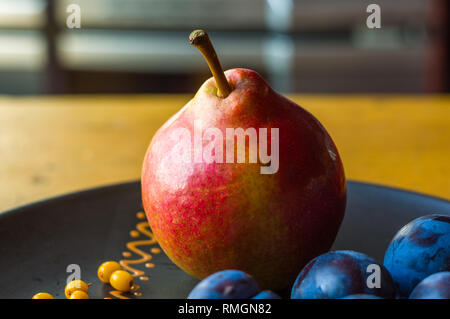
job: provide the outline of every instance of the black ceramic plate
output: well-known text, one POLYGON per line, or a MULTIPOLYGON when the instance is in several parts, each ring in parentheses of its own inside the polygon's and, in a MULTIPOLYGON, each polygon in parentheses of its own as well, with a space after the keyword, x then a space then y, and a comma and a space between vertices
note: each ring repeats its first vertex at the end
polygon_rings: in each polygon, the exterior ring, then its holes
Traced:
MULTIPOLYGON (((94 283, 90 290, 90 298, 114 297, 110 295, 111 287, 100 282, 97 277, 97 269, 100 263, 107 260, 138 260, 142 257, 135 253, 125 258, 122 253, 128 250, 125 244, 138 240, 149 240, 143 233, 137 233, 136 225, 146 220, 139 218, 137 212, 142 212, 139 181, 118 185, 99 188, 68 195, 19 208, 0 215, 0 298, 31 298, 36 292, 49 292, 57 298, 64 298, 64 286, 69 275, 66 271, 67 265, 76 264, 81 267, 81 277, 84 281, 94 283)), ((450 215, 450 201, 385 187, 354 182, 348 182, 348 201, 346 215, 333 249, 348 249, 364 252, 382 262, 385 250, 390 240, 400 227, 418 216, 435 213, 450 215)), ((153 257, 150 261, 137 263, 133 267, 144 272, 144 279, 135 278, 142 296, 124 295, 133 298, 185 298, 198 281, 177 268, 162 252, 155 253, 156 244, 147 245, 145 241, 140 245, 135 246, 153 257), (153 268, 145 267, 150 263, 154 264, 153 268)))

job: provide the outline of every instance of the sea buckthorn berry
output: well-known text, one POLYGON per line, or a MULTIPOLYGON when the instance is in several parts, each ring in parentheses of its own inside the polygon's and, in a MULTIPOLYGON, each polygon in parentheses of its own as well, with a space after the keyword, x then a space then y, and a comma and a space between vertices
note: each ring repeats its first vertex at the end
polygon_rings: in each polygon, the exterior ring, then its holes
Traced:
POLYGON ((32 299, 54 299, 54 298, 51 294, 43 292, 39 293, 38 293, 33 296, 32 299))
POLYGON ((118 270, 122 269, 119 263, 114 261, 109 261, 102 263, 98 269, 98 277, 101 281, 105 283, 109 283, 112 273, 118 270))
POLYGON ((134 284, 133 278, 131 274, 126 271, 122 270, 118 270, 114 272, 113 272, 110 278, 110 283, 113 288, 122 292, 126 292, 130 291, 134 284))
POLYGON ((65 297, 69 299, 74 292, 77 291, 82 291, 88 294, 89 289, 89 285, 84 282, 85 281, 79 280, 73 280, 66 285, 65 290, 65 297))
POLYGON ((77 290, 75 291, 70 295, 70 299, 89 299, 89 297, 87 293, 81 290, 77 290))

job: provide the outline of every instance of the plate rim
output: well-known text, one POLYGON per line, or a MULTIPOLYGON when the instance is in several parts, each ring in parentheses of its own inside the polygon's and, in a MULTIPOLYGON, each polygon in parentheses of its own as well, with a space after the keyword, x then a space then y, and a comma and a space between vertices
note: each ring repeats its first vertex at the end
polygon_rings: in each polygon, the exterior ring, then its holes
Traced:
MULTIPOLYGON (((7 210, 0 213, 0 218, 11 215, 11 214, 26 210, 32 207, 43 205, 45 205, 51 202, 64 200, 80 196, 89 193, 102 190, 107 190, 113 188, 118 188, 128 186, 142 182, 138 179, 129 181, 102 185, 88 188, 77 191, 74 191, 62 194, 39 200, 18 206, 7 210)), ((379 189, 388 189, 392 191, 398 192, 407 193, 411 195, 423 197, 434 200, 440 201, 444 204, 450 205, 450 201, 442 197, 427 194, 415 191, 393 186, 389 186, 377 183, 359 181, 351 179, 346 181, 346 184, 357 184, 374 188, 379 189)))

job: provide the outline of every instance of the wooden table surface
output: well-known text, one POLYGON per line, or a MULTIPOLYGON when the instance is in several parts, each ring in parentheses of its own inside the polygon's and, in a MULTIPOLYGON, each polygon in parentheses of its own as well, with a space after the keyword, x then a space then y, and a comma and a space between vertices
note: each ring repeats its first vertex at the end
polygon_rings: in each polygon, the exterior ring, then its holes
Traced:
MULTIPOLYGON (((57 195, 93 187, 138 179, 140 175, 141 165, 147 146, 156 130, 192 97, 188 95, 166 95, 114 96, 0 97, 0 211, 57 195)), ((328 130, 340 151, 348 179, 363 181, 408 189, 449 199, 450 195, 450 96, 421 96, 295 95, 290 97, 316 116, 328 130)))

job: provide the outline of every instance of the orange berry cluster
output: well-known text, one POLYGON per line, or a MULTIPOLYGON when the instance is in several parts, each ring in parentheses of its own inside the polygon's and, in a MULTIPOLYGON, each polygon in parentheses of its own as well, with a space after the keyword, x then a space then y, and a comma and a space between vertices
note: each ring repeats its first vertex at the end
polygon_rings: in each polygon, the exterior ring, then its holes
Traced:
POLYGON ((131 290, 134 284, 133 276, 128 272, 122 269, 119 263, 112 261, 107 261, 101 265, 98 269, 98 276, 101 281, 105 283, 108 283, 115 289, 122 292, 127 292, 131 290))
MULTIPOLYGON (((122 292, 129 292, 134 287, 134 281, 132 275, 128 272, 122 269, 119 263, 112 261, 108 261, 101 264, 97 273, 100 280, 105 283, 108 283, 115 289, 122 292)), ((67 299, 89 299, 88 291, 91 284, 87 284, 81 280, 73 280, 66 285, 65 290, 65 295, 67 299)), ((31 299, 54 299, 54 297, 48 293, 42 292, 34 295, 31 299)))
MULTIPOLYGON (((73 280, 68 283, 65 288, 65 295, 67 299, 89 299, 88 293, 90 284, 88 284, 81 280, 73 280)), ((43 292, 36 294, 31 298, 34 299, 54 299, 54 298, 51 294, 43 292)))

